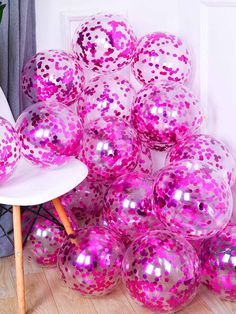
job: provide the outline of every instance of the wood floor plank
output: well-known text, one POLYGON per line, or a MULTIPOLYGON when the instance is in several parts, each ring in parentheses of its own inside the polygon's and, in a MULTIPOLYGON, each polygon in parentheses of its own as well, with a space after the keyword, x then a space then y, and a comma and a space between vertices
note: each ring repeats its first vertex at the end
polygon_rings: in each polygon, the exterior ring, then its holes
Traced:
POLYGON ((0 313, 3 314, 17 314, 17 302, 16 297, 14 298, 10 298, 0 299, 0 313))
MULTIPOLYGON (((178 312, 181 314, 190 314, 194 313, 209 314, 214 314, 214 313, 211 307, 204 301, 203 296, 205 294, 205 290, 203 286, 201 286, 199 291, 197 295, 193 301, 185 308, 182 310, 178 312)), ((222 314, 224 313, 223 311, 222 314)))
POLYGON ((58 308, 60 314, 95 314, 97 313, 92 302, 89 298, 82 297, 79 293, 68 288, 65 285, 60 279, 57 269, 45 269, 44 271, 52 292, 53 296, 58 308))
POLYGON ((12 274, 11 272, 12 266, 9 258, 3 258, 1 259, 0 268, 0 299, 14 298, 16 296, 15 287, 15 283, 13 277, 12 279, 12 274))
POLYGON ((201 288, 203 289, 203 292, 201 296, 201 300, 206 304, 207 304, 214 314, 223 314, 221 313, 227 314, 235 314, 236 312, 236 306, 235 302, 232 302, 220 300, 220 299, 205 287, 201 288))
MULTIPOLYGON (((201 288, 196 298, 184 309, 178 312, 178 313, 183 314, 236 314, 236 304, 232 302, 225 301, 221 301, 218 297, 213 294, 204 287, 201 287, 201 288)), ((153 312, 143 307, 138 304, 133 300, 130 297, 127 293, 124 287, 120 286, 124 293, 126 293, 127 298, 129 301, 134 310, 137 314, 153 314, 153 312)))
POLYGON ((28 273, 25 277, 26 287, 26 301, 28 312, 33 314, 58 314, 59 312, 58 310, 46 278, 44 272, 29 274, 28 273))
MULTIPOLYGON (((78 293, 67 288, 60 280, 57 269, 43 269, 31 262, 29 263, 25 262, 26 295, 28 314, 151 314, 152 312, 136 304, 128 295, 123 285, 121 285, 109 295, 99 298, 95 298, 91 299, 82 297, 78 293)), ((0 314, 17 314, 17 302, 15 288, 15 268, 14 257, 10 257, 0 259, 0 314)), ((236 302, 230 302, 221 300, 203 286, 202 286, 197 297, 188 307, 177 313, 184 314, 236 314, 236 302)))
POLYGON ((126 297, 120 287, 119 286, 111 293, 102 297, 92 298, 92 301, 96 310, 99 314, 134 314, 135 312, 134 310, 128 301, 126 297))
POLYGON ((125 288, 123 284, 120 284, 120 288, 123 293, 126 297, 127 300, 130 304, 134 312, 138 314, 150 314, 153 312, 143 307, 138 304, 130 297, 125 288))

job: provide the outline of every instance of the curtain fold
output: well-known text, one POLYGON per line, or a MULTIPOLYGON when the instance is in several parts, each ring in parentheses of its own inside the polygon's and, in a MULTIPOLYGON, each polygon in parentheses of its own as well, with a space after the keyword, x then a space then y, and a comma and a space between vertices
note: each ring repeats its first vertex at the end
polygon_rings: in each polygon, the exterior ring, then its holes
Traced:
POLYGON ((7 98, 14 116, 16 119, 25 107, 25 104, 22 102, 20 86, 20 75, 23 67, 26 62, 36 51, 36 41, 35 34, 36 36, 35 23, 35 0, 4 0, 2 1, 6 6, 3 15, 2 23, 0 25, 0 84, 7 98))
MULTIPOLYGON (((27 104, 22 102, 20 83, 20 78, 22 69, 27 60, 36 53, 35 24, 35 0, 1 0, 3 4, 6 4, 3 14, 2 21, 0 25, 0 85, 9 102, 14 117, 17 118, 27 104)), ((0 205, 0 256, 7 256, 13 253, 13 248, 12 243, 13 239, 12 224, 12 215, 7 205, 0 205)), ((1 107, 0 109, 0 116, 1 114, 1 107)))

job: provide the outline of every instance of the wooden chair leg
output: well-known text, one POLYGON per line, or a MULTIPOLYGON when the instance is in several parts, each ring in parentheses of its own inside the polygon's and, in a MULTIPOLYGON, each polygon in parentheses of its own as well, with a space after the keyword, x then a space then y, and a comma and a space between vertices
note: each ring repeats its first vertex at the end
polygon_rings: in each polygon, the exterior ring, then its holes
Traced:
MULTIPOLYGON (((52 200, 54 206, 64 227, 68 235, 74 234, 74 231, 68 218, 64 208, 61 203, 59 198, 56 198, 52 200)), ((76 239, 71 239, 71 242, 77 246, 79 247, 79 244, 76 239)))
POLYGON ((73 229, 65 211, 65 210, 61 203, 59 198, 57 198, 52 200, 54 206, 56 210, 63 225, 65 229, 67 234, 69 235, 74 233, 73 229))
POLYGON ((16 286, 17 290, 18 306, 18 313, 21 314, 25 314, 26 312, 25 299, 25 294, 24 275, 23 254, 22 234, 21 219, 21 211, 20 206, 13 206, 13 215, 14 237, 15 256, 16 272, 16 286))

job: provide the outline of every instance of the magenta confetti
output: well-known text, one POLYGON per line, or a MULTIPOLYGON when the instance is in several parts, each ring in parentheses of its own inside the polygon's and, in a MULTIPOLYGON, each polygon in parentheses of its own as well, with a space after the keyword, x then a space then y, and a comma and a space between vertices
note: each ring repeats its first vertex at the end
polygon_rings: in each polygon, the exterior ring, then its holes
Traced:
POLYGON ((36 222, 32 229, 27 241, 26 248, 29 260, 34 260, 38 264, 45 267, 55 267, 57 264, 57 256, 60 248, 66 236, 65 231, 60 227, 54 223, 49 220, 39 217, 36 222))
POLYGON ((140 304, 155 312, 162 313, 172 313, 177 311, 189 304, 196 295, 200 282, 200 277, 201 273, 200 266, 200 262, 196 253, 192 246, 184 239, 163 231, 152 231, 146 236, 137 238, 130 246, 126 253, 122 264, 123 274, 123 281, 131 297, 140 304))
POLYGON ((0 182, 3 182, 9 178, 12 174, 17 165, 17 163, 20 157, 20 153, 21 145, 19 138, 15 130, 11 124, 7 120, 2 117, 0 117, 0 161, 1 159, 0 166, 0 182))
POLYGON ((229 221, 232 214, 232 196, 230 188, 227 183, 216 169, 211 166, 199 161, 191 160, 183 160, 172 164, 165 167, 158 172, 155 180, 154 191, 154 201, 156 214, 166 227, 176 234, 180 234, 189 239, 194 240, 209 238, 225 228, 229 221))
POLYGON ((231 187, 234 184, 236 176, 236 163, 230 151, 226 145, 217 139, 209 135, 205 134, 198 134, 190 137, 172 147, 167 156, 166 163, 173 162, 180 160, 187 159, 192 159, 196 160, 203 161, 216 168, 222 175, 231 187))
POLYGON ((132 70, 137 80, 143 84, 155 83, 162 80, 186 82, 189 78, 191 73, 191 57, 189 52, 182 40, 175 36, 167 33, 156 32, 144 36, 139 40, 132 64, 132 70))
POLYGON ((85 67, 95 72, 102 73, 120 70, 131 62, 135 51, 136 41, 136 37, 132 29, 124 18, 118 15, 106 14, 96 14, 98 15, 91 16, 85 19, 77 29, 74 36, 72 44, 72 48, 78 59, 85 67))
POLYGON ((113 231, 105 227, 92 226, 94 227, 91 227, 79 229, 77 233, 68 237, 60 249, 58 257, 58 265, 62 279, 66 283, 68 287, 77 291, 83 295, 92 296, 99 296, 107 294, 115 288, 119 282, 121 275, 121 265, 125 249, 123 245, 113 231))
POLYGON ((157 217, 153 209, 153 180, 142 174, 136 173, 129 173, 131 174, 124 175, 115 180, 110 186, 105 194, 104 217, 108 226, 114 230, 124 238, 131 240, 135 239, 138 235, 144 235, 149 231, 153 229, 163 229, 163 225, 157 217))
POLYGON ((26 159, 40 166, 52 166, 50 167, 61 165, 69 161, 71 156, 77 156, 81 149, 82 131, 82 126, 80 120, 70 108, 65 105, 55 102, 40 102, 29 107, 21 114, 17 121, 16 126, 22 145, 22 153, 26 159))
POLYGON ((67 211, 67 212, 72 213, 76 220, 77 224, 77 228, 79 227, 92 225, 100 223, 101 219, 101 214, 103 206, 103 188, 101 184, 89 181, 86 177, 86 179, 73 189, 67 193, 60 197, 61 202, 64 207, 67 211))
POLYGON ((99 119, 92 121, 85 126, 84 130, 82 156, 82 161, 89 167, 89 179, 95 181, 101 181, 105 182, 113 180, 117 177, 133 170, 137 164, 140 149, 138 143, 135 132, 133 130, 127 123, 122 120, 119 120, 113 117, 104 117, 103 119, 99 119))
POLYGON ((38 53, 29 60, 24 67, 22 75, 22 89, 24 94, 34 103, 41 101, 49 101, 47 100, 58 102, 69 105, 76 101, 78 97, 81 93, 83 88, 85 79, 83 71, 75 57, 72 55, 63 51, 57 50, 49 50, 47 51, 38 53))
POLYGON ((89 81, 85 87, 84 91, 80 98, 77 109, 78 115, 87 123, 92 120, 102 117, 108 116, 112 116, 117 118, 122 119, 129 123, 130 121, 130 112, 131 104, 135 95, 135 91, 131 83, 122 77, 115 74, 111 74, 107 75, 96 77, 89 81))
POLYGON ((205 241, 201 247, 201 252, 200 256, 202 263, 202 280, 206 286, 217 294, 220 298, 232 301, 236 301, 236 224, 229 224, 223 231, 221 234, 218 234, 211 238, 205 241))
POLYGON ((179 83, 164 81, 157 85, 147 85, 139 91, 131 109, 131 120, 134 127, 137 130, 140 140, 152 149, 160 150, 164 150, 173 145, 178 141, 196 132, 201 126, 203 119, 202 111, 197 99, 188 89, 187 87, 179 83))

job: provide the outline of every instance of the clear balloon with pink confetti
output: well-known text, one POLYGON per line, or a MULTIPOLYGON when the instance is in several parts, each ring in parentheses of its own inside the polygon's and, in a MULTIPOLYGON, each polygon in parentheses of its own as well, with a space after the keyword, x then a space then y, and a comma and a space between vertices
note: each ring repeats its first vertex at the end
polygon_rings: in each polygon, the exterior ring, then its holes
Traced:
POLYGON ((130 121, 130 114, 131 104, 135 95, 135 91, 134 88, 129 81, 122 77, 116 74, 109 74, 96 77, 89 81, 86 85, 78 103, 77 110, 78 114, 86 123, 92 120, 102 117, 109 116, 113 116, 117 118, 122 119, 129 123, 130 121))
POLYGON ((104 217, 107 225, 121 235, 122 238, 126 238, 129 240, 134 240, 137 236, 146 234, 148 232, 153 229, 163 229, 163 225, 157 217, 153 209, 153 180, 147 176, 136 172, 118 177, 110 186, 105 194, 104 205, 104 217))
POLYGON ((134 54, 136 46, 136 37, 132 28, 122 16, 110 14, 96 14, 98 15, 91 16, 84 19, 75 32, 72 43, 72 48, 78 59, 84 67, 88 68, 93 71, 100 73, 104 73, 119 70, 121 69, 130 63, 134 54))
POLYGON ((200 282, 201 271, 199 258, 193 248, 184 238, 172 235, 171 233, 163 231, 151 231, 148 235, 138 238, 131 244, 126 253, 122 264, 123 276, 123 281, 129 293, 134 300, 152 311, 159 313, 173 313, 181 309, 191 302, 197 293, 200 282))
POLYGON ((48 101, 48 100, 62 103, 68 105, 70 105, 75 102, 82 91, 84 85, 85 79, 82 68, 79 63, 73 55, 64 51, 58 50, 49 50, 44 52, 40 52, 33 56, 25 65, 22 74, 22 88, 24 95, 26 95, 32 103, 36 103, 40 101, 48 101))
POLYGON ((137 164, 140 149, 136 135, 134 131, 125 121, 117 119, 113 117, 105 117, 100 119, 94 120, 85 125, 83 139, 83 146, 81 154, 82 161, 88 166, 89 170, 88 178, 93 181, 99 181, 108 182, 123 174, 128 173, 134 169, 137 164))
POLYGON ((41 266, 46 267, 55 267, 57 264, 57 256, 60 248, 63 242, 66 237, 66 234, 62 227, 49 220, 40 217, 38 218, 31 231, 28 238, 25 249, 25 255, 27 255, 29 261, 33 260, 35 262, 41 266))
POLYGON ((140 144, 140 152, 138 161, 137 165, 134 170, 136 172, 146 175, 152 175, 153 171, 153 165, 152 154, 150 148, 142 144, 140 144))
POLYGON ((203 114, 202 109, 197 99, 187 87, 179 83, 164 81, 156 85, 150 84, 142 88, 138 93, 131 109, 131 120, 133 125, 136 130, 141 141, 152 149, 161 150, 165 150, 184 138, 195 133, 200 129, 203 119, 203 114))
POLYGON ((71 156, 77 156, 81 148, 82 130, 82 125, 79 119, 70 108, 65 105, 55 102, 41 102, 30 106, 26 109, 23 112, 17 120, 16 127, 18 133, 22 144, 22 154, 26 159, 35 164, 42 166, 51 166, 51 167, 63 165, 70 160, 71 156))
POLYGON ((67 211, 72 213, 75 218, 77 222, 77 227, 82 227, 83 225, 98 224, 101 218, 101 213, 103 206, 103 195, 104 197, 103 187, 101 184, 91 181, 90 182, 87 178, 73 189, 60 197, 61 203, 67 211))
POLYGON ((202 244, 201 249, 200 257, 202 264, 202 280, 205 285, 211 290, 215 292, 220 298, 232 301, 236 301, 236 234, 236 224, 231 223, 219 234, 207 240, 202 244))
POLYGON ((18 161, 20 157, 21 144, 18 136, 15 129, 13 127, 10 122, 9 122, 5 119, 2 117, 0 117, 0 156, 1 160, 0 171, 0 183, 5 181, 6 180, 11 176, 17 165, 18 161))
POLYGON ((77 233, 68 237, 64 242, 58 254, 58 265, 62 280, 65 282, 68 287, 77 291, 81 294, 87 296, 99 296, 107 294, 115 288, 119 282, 121 277, 121 265, 125 251, 124 245, 118 238, 113 231, 105 227, 93 226, 94 227, 83 228, 79 229, 77 233))
POLYGON ((197 134, 185 139, 184 141, 178 143, 169 151, 166 159, 166 163, 173 162, 180 160, 187 159, 191 159, 203 161, 209 164, 214 167, 219 171, 231 187, 234 184, 236 176, 236 163, 234 158, 228 147, 222 142, 214 137, 210 135, 204 134, 197 134))
POLYGON ((184 82, 188 81, 191 73, 191 58, 189 50, 181 39, 174 35, 160 32, 155 32, 144 36, 139 40, 132 63, 132 69, 135 76, 138 81, 143 84, 155 83, 164 80, 177 81, 184 82))
POLYGON ((188 239, 195 240, 208 238, 216 234, 224 229, 230 220, 232 213, 232 194, 230 188, 219 172, 213 167, 203 162, 192 160, 183 160, 172 164, 165 167, 158 172, 155 180, 154 189, 154 207, 157 215, 164 225, 174 233, 182 235, 188 239))

